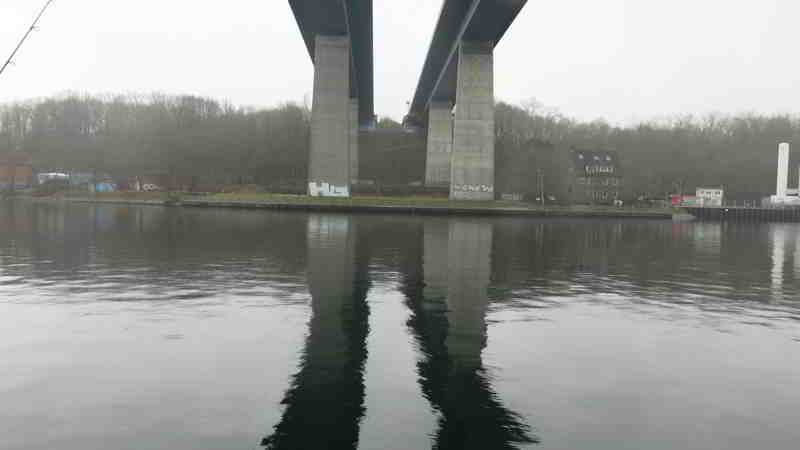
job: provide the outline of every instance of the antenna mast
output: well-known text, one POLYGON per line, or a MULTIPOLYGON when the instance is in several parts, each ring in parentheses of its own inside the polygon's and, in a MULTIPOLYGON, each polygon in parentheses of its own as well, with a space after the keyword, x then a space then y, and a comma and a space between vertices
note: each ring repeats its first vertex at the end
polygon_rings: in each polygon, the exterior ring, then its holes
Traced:
POLYGON ((8 66, 12 63, 13 59, 21 47, 33 30, 35 30, 38 23, 40 19, 43 15, 47 9, 54 0, 48 0, 39 13, 36 17, 32 24, 28 29, 19 42, 9 57, 0 69, 0 76, 5 71, 8 66))

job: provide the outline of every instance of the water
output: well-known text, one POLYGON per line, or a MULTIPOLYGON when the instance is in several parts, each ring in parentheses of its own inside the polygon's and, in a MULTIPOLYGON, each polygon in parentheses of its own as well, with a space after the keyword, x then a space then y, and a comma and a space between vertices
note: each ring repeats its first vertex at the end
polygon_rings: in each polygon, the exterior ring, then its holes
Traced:
POLYGON ((800 439, 800 227, 786 224, 675 223, 659 221, 488 219, 329 215, 212 209, 38 204, 18 202, 0 206, 0 449, 256 449, 261 448, 462 449, 540 448, 545 449, 794 449, 800 439))

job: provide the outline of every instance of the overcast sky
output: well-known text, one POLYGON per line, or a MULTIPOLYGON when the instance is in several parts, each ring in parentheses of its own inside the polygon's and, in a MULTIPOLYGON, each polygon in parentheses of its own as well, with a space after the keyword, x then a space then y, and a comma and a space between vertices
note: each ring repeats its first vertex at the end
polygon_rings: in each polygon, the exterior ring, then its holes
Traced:
MULTIPOLYGON (((530 0, 495 52, 496 99, 517 103, 533 98, 570 116, 587 120, 603 117, 616 124, 681 113, 734 112, 795 113, 800 105, 800 57, 798 53, 800 0, 530 0)), ((288 101, 302 102, 311 93, 313 68, 286 0, 56 0, 12 66, 0 79, 0 102, 46 96, 66 91, 97 93, 120 92, 159 92, 201 95, 230 100, 239 105, 269 106, 288 101)), ((442 0, 375 0, 375 113, 401 119, 413 94, 442 0)), ((45 0, 0 0, 0 57, 4 61, 45 0)))

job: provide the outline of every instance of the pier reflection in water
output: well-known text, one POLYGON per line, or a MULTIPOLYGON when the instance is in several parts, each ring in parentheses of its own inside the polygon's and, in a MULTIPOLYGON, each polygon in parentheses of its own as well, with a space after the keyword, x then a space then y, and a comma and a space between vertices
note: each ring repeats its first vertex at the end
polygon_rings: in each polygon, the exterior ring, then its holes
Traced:
POLYGON ((784 292, 784 285, 788 283, 790 290, 796 281, 800 281, 800 228, 796 224, 772 224, 771 232, 772 264, 771 277, 772 303, 778 303, 799 299, 790 295, 787 297, 784 292))
POLYGON ((548 449, 649 448, 793 448, 800 437, 794 418, 800 407, 800 285, 800 226, 788 224, 673 223, 652 221, 430 218, 403 216, 363 216, 12 202, 0 206, 0 431, 4 450, 58 447, 63 450, 123 449, 292 448, 539 448, 548 449))
POLYGON ((261 445, 271 449, 357 448, 359 434, 359 425, 364 412, 364 366, 367 355, 366 340, 369 330, 369 307, 366 301, 368 286, 366 260, 357 251, 355 223, 349 216, 323 216, 311 215, 308 222, 308 284, 312 299, 309 330, 302 356, 300 371, 295 375, 282 403, 285 407, 280 423, 275 428, 274 433, 263 440, 261 445))
POLYGON ((486 344, 488 303, 487 291, 490 281, 493 225, 487 222, 430 220, 424 224, 424 260, 415 266, 423 268, 423 280, 407 291, 409 308, 413 311, 409 324, 423 356, 418 365, 421 386, 425 396, 440 415, 434 448, 453 449, 516 448, 515 444, 538 442, 521 416, 507 409, 491 387, 491 378, 483 365, 481 354, 486 344))
MULTIPOLYGON (((422 353, 418 368, 421 391, 441 418, 432 446, 439 449, 517 448, 513 444, 535 442, 520 416, 506 409, 491 388, 491 380, 482 364, 481 354, 486 342, 487 291, 491 264, 492 225, 478 222, 432 221, 424 227, 425 263, 421 261, 422 254, 405 255, 405 292, 412 315, 408 325, 422 353), (418 277, 424 265, 424 280, 418 277)), ((294 377, 283 401, 285 411, 273 433, 261 442, 269 449, 357 448, 359 425, 364 413, 364 366, 367 355, 366 340, 369 330, 369 307, 366 302, 368 254, 356 250, 364 245, 356 240, 355 221, 348 216, 321 216, 311 215, 308 228, 308 283, 312 298, 312 315, 300 370, 294 377)), ((369 237, 365 231, 362 237, 366 241, 369 237)), ((414 245, 405 249, 412 253, 414 245)))

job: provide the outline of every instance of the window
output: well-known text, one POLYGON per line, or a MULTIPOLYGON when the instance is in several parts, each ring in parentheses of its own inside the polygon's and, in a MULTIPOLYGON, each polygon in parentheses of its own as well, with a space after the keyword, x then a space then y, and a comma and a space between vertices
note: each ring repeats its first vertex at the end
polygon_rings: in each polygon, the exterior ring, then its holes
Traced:
POLYGON ((583 177, 579 177, 578 179, 577 177, 577 183, 580 184, 586 184, 587 179, 583 177))
POLYGON ((584 158, 583 154, 580 154, 579 152, 578 157, 581 160, 585 159, 584 158))
POLYGON ((605 161, 611 161, 611 157, 607 155, 605 159, 607 160, 605 161))
POLYGON ((594 157, 594 160, 599 161, 600 159, 596 154, 594 157))

